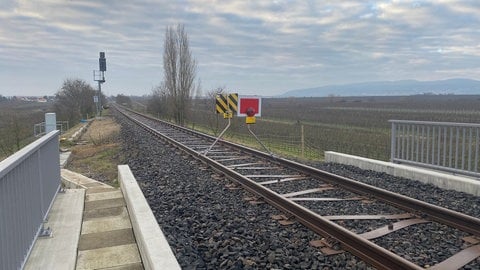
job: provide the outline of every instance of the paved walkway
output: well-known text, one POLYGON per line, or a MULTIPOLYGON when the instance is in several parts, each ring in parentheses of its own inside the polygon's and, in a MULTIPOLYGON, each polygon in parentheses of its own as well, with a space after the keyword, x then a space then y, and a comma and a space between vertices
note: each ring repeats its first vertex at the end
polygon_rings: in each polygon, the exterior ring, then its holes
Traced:
POLYGON ((48 215, 48 221, 44 226, 52 230, 52 235, 49 237, 39 237, 35 243, 24 269, 28 270, 49 269, 75 269, 76 258, 77 254, 77 246, 81 229, 82 214, 84 205, 85 189, 69 189, 62 193, 58 193, 54 203, 48 215))
POLYGON ((40 237, 36 242, 24 269, 76 269, 80 270, 87 269, 108 269, 123 270, 130 269, 134 270, 144 269, 123 194, 121 190, 62 168, 61 175, 66 187, 65 193, 58 193, 48 217, 48 222, 44 225, 51 228, 53 233, 50 237, 40 237))
POLYGON ((62 176, 65 180, 78 185, 86 189, 85 201, 83 215, 82 228, 78 245, 78 253, 76 269, 110 269, 116 267, 113 269, 144 269, 135 239, 132 226, 123 195, 121 190, 67 170, 62 169, 62 176))

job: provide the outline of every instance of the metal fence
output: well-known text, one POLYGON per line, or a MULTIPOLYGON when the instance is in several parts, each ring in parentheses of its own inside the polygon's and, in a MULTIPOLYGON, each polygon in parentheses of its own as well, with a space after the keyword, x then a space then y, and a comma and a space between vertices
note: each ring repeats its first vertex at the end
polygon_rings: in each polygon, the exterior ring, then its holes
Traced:
POLYGON ((421 166, 442 170, 454 173, 469 175, 479 177, 479 154, 480 132, 480 124, 462 123, 432 122, 394 120, 389 120, 392 125, 391 134, 391 162, 403 163, 421 166))
MULTIPOLYGON (((45 122, 41 122, 41 123, 34 124, 34 130, 33 128, 34 133, 34 137, 39 137, 45 135, 46 126, 45 122)), ((66 132, 69 128, 69 122, 67 121, 57 121, 56 124, 56 129, 59 130, 60 130, 60 134, 62 134, 66 132)))
POLYGON ((41 230, 44 222, 60 186, 59 148, 58 137, 59 131, 52 131, 1 162, 0 163, 0 269, 22 269, 33 245, 41 230))

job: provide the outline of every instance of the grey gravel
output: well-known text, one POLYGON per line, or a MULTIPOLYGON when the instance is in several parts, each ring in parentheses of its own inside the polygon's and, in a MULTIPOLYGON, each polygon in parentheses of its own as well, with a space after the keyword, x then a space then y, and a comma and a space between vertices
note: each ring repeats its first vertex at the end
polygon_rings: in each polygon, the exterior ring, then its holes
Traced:
MULTIPOLYGON (((326 256, 309 245, 309 241, 322 238, 297 223, 284 227, 270 217, 280 212, 266 204, 253 205, 244 200, 251 195, 242 190, 228 188, 230 181, 219 176, 198 161, 155 139, 149 134, 128 122, 119 119, 122 125, 122 136, 125 159, 139 182, 146 197, 179 262, 184 269, 370 269, 361 260, 347 252, 336 256, 326 256)), ((463 244, 460 239, 461 232, 436 223, 430 223, 398 231, 374 241, 379 244, 422 266, 428 267, 447 258, 460 250, 463 244)), ((354 167, 325 163, 317 163, 312 166, 331 172, 474 216, 479 217, 480 198, 463 193, 443 190, 414 181, 371 171, 364 171, 354 167)), ((382 204, 352 201, 345 203, 341 212, 334 203, 323 203, 315 210, 324 215, 345 214, 367 214, 371 209, 391 214, 402 212, 382 204)), ((364 232, 386 225, 390 221, 378 220, 376 221, 340 221, 342 225, 358 233, 364 232)), ((273 189, 281 193, 315 187, 308 181, 297 181, 297 186, 274 186, 273 189)), ((327 191, 328 196, 350 196, 348 192, 327 191)), ((463 269, 479 269, 480 260, 478 259, 463 269)), ((309 206, 310 201, 302 204, 309 206)))

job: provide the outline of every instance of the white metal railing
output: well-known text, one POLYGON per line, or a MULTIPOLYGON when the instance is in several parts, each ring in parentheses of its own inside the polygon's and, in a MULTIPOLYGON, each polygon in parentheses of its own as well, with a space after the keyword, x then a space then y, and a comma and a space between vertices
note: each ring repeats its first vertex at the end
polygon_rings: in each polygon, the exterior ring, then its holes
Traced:
MULTIPOLYGON (((34 124, 34 130, 33 128, 34 133, 34 137, 39 137, 45 135, 46 131, 46 126, 45 122, 41 122, 41 123, 34 124)), ((69 122, 67 121, 57 121, 56 124, 56 129, 59 130, 60 130, 60 134, 62 134, 66 132, 69 128, 69 122)))
POLYGON ((23 148, 0 163, 0 269, 22 269, 36 239, 41 232, 45 220, 55 197, 60 187, 59 146, 58 131, 53 131, 23 148))
POLYGON ((389 120, 392 125, 391 130, 391 162, 410 164, 462 174, 479 177, 479 160, 480 124, 466 123, 434 122, 419 121, 389 120))

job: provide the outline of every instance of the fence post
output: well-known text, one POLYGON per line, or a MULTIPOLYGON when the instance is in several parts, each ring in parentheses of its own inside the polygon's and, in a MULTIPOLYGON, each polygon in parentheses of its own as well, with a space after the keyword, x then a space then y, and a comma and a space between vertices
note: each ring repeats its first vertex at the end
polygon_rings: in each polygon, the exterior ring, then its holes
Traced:
POLYGON ((470 123, 442 122, 419 121, 397 120, 388 120, 392 123, 391 130, 391 151, 390 160, 391 162, 408 164, 437 169, 445 171, 479 177, 478 166, 480 143, 480 124, 470 123))
POLYGON ((45 116, 45 133, 47 134, 52 131, 56 130, 56 114, 54 113, 46 113, 45 116))
POLYGON ((304 126, 302 123, 301 128, 301 152, 302 158, 305 158, 305 145, 304 130, 304 126))
POLYGON ((392 125, 391 130, 391 154, 390 161, 393 162, 394 162, 396 145, 396 127, 395 122, 391 121, 392 125))

